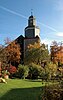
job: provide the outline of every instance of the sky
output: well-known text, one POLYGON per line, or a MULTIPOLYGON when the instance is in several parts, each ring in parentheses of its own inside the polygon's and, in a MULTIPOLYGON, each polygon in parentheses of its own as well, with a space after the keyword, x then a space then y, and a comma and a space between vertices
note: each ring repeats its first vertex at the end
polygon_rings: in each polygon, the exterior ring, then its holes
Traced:
POLYGON ((24 37, 24 30, 28 23, 28 19, 31 14, 31 9, 33 9, 33 14, 36 18, 36 22, 37 26, 41 27, 40 28, 40 32, 41 42, 49 45, 50 46, 52 42, 52 41, 57 40, 55 41, 59 42, 63 41, 63 0, 0 0, 0 44, 4 44, 5 37, 6 39, 7 37, 11 39, 12 40, 16 39, 18 36, 23 35, 24 37))

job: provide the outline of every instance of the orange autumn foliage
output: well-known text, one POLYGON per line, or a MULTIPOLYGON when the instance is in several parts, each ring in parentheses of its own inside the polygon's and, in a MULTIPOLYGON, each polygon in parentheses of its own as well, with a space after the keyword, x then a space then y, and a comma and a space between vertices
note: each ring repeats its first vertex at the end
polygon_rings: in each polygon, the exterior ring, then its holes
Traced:
POLYGON ((11 43, 5 48, 7 56, 8 61, 12 61, 10 62, 14 61, 19 62, 20 60, 21 51, 20 53, 20 46, 15 42, 17 41, 14 41, 11 43))

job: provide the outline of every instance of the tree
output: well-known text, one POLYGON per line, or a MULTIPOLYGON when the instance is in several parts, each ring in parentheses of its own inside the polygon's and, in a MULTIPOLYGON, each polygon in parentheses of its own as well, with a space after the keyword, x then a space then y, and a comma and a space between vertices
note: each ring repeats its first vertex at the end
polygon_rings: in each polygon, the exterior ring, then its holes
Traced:
POLYGON ((56 61, 55 56, 56 58, 56 53, 58 49, 57 46, 58 48, 57 42, 55 41, 53 41, 51 47, 50 45, 51 57, 51 62, 52 60, 54 64, 56 61))
POLYGON ((3 69, 5 65, 6 67, 7 62, 7 58, 6 51, 3 49, 5 48, 2 44, 0 47, 0 58, 1 66, 3 69))
POLYGON ((11 42, 10 38, 6 37, 8 38, 5 38, 4 43, 4 45, 0 45, 0 58, 1 64, 3 68, 6 66, 8 66, 8 62, 7 55, 8 54, 6 50, 7 47, 11 42))
POLYGON ((36 41, 33 45, 31 44, 28 45, 28 49, 37 48, 41 47, 40 46, 40 42, 39 39, 37 43, 36 41))
POLYGON ((58 44, 57 41, 52 41, 51 47, 52 46, 56 46, 57 48, 58 44))
POLYGON ((49 79, 51 79, 57 75, 57 65, 52 63, 48 63, 45 67, 45 73, 48 73, 49 79))
POLYGON ((10 43, 4 50, 6 51, 8 63, 9 61, 10 63, 13 62, 18 62, 19 64, 20 59, 21 51, 20 53, 20 48, 19 43, 18 45, 16 41, 14 41, 10 43))
POLYGON ((55 41, 53 41, 51 47, 50 45, 51 57, 51 61, 53 61, 53 63, 57 63, 59 67, 62 63, 63 65, 63 43, 62 42, 58 43, 55 41))
POLYGON ((6 41, 5 44, 7 44, 3 46, 2 44, 0 47, 0 61, 2 64, 2 68, 7 67, 5 66, 9 66, 9 62, 11 64, 12 61, 15 66, 15 63, 19 63, 21 58, 20 56, 21 56, 20 48, 21 50, 20 46, 16 41, 10 42, 11 41, 7 38, 8 39, 4 41, 6 41))
POLYGON ((41 63, 49 60, 49 54, 48 50, 45 45, 46 44, 42 44, 40 47, 39 43, 36 43, 33 45, 30 44, 28 47, 27 51, 26 52, 25 59, 24 63, 27 64, 33 63, 32 62, 36 64, 40 64, 41 66, 41 63))

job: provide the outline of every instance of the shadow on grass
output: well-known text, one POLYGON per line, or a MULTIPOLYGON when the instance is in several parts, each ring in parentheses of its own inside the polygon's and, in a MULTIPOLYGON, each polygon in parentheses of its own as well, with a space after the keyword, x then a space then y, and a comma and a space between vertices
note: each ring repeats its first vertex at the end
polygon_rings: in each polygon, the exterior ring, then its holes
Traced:
POLYGON ((42 80, 40 78, 39 80, 33 79, 34 80, 31 79, 27 80, 29 79, 25 80, 25 81, 32 82, 42 82, 42 80))
POLYGON ((42 87, 34 87, 32 88, 18 88, 12 89, 9 91, 4 95, 0 98, 0 100, 40 100, 39 97, 40 96, 42 87))

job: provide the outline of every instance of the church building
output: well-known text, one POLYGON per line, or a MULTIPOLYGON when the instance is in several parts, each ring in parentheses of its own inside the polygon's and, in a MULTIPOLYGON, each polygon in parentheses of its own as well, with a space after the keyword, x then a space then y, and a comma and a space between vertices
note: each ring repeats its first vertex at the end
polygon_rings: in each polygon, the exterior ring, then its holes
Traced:
POLYGON ((33 44, 32 45, 36 42, 37 43, 40 39, 40 29, 37 25, 36 27, 36 19, 31 13, 31 16, 29 16, 28 21, 28 26, 24 29, 25 35, 26 36, 22 36, 22 35, 17 38, 16 40, 19 45, 20 45, 21 49, 21 63, 23 63, 26 51, 29 44, 33 44))

